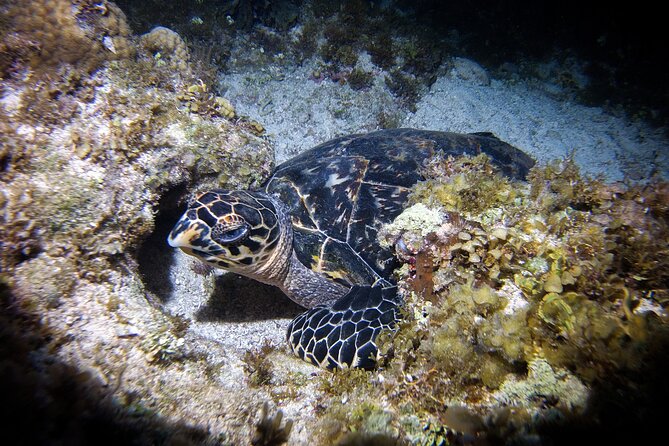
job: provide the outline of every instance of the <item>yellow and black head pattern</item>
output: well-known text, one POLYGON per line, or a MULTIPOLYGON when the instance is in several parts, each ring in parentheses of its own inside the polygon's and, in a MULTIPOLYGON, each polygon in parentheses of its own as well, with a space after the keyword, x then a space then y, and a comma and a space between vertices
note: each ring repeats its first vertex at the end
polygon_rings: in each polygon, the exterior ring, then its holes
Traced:
POLYGON ((277 210, 271 198, 263 192, 212 190, 199 195, 192 201, 187 210, 174 227, 168 237, 168 242, 171 246, 180 248, 186 253, 217 267, 241 273, 259 269, 270 259, 279 242, 282 230, 277 210))

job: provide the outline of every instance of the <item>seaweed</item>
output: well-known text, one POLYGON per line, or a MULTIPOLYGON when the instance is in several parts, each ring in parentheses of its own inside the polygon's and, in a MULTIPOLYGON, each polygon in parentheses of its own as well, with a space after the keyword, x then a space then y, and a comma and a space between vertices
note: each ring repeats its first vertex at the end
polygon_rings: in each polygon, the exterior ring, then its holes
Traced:
POLYGON ((261 409, 260 416, 260 420, 256 423, 255 432, 251 440, 252 446, 279 446, 286 443, 289 439, 293 424, 292 420, 286 420, 282 427, 283 413, 280 409, 274 416, 269 415, 269 405, 265 402, 261 409))
POLYGON ((267 357, 276 349, 273 345, 267 341, 259 348, 250 350, 249 350, 244 353, 242 360, 244 363, 244 371, 247 373, 249 386, 254 387, 266 386, 270 384, 274 375, 272 361, 267 357))
POLYGON ((347 77, 347 81, 350 87, 354 90, 361 90, 370 88, 372 86, 374 79, 374 74, 360 69, 354 69, 347 77))
MULTIPOLYGON (((379 370, 364 380, 353 374, 335 375, 337 385, 323 389, 326 395, 338 388, 346 395, 356 395, 356 404, 373 408, 383 399, 398 411, 387 423, 401 427, 404 437, 419 444, 449 441, 473 435, 504 441, 523 441, 533 435, 559 435, 555 429, 566 429, 564 420, 580 420, 586 413, 592 386, 615 375, 616 380, 638 380, 648 351, 667 333, 665 263, 668 240, 664 183, 625 187, 608 185, 598 179, 583 178, 569 158, 532 170, 529 185, 502 178, 486 158, 444 158, 437 156, 424 166, 425 181, 414 186, 410 198, 411 207, 379 232, 380 242, 394 247, 404 266, 396 272, 406 305, 395 332, 383 334, 378 341, 383 356, 379 370), (515 416, 489 401, 520 406, 515 416), (455 404, 463 407, 464 419, 447 410, 455 404), (479 420, 471 425, 461 420, 479 420), (656 246, 648 245, 652 236, 656 246)), ((360 424, 332 398, 323 417, 338 419, 341 427, 360 424)), ((588 430, 598 431, 587 421, 588 430)))

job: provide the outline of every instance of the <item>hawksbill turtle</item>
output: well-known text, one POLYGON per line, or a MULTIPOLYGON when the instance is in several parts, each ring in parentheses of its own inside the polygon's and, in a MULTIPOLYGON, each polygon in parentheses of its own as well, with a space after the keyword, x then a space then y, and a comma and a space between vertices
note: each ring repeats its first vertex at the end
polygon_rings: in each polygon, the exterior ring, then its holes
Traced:
POLYGON ((382 248, 377 241, 377 232, 382 224, 390 222, 402 212, 410 187, 421 179, 421 168, 427 159, 438 153, 449 156, 486 154, 504 175, 522 180, 535 162, 532 158, 489 133, 461 134, 411 129, 389 129, 337 138, 319 145, 278 166, 268 180, 257 190, 210 190, 196 196, 168 236, 168 243, 209 264, 280 288, 289 298, 308 309, 292 321, 287 332, 288 343, 299 357, 321 367, 374 367, 379 353, 375 341, 381 330, 392 329, 397 320, 402 302, 392 278, 392 271, 399 265, 391 250, 382 248))

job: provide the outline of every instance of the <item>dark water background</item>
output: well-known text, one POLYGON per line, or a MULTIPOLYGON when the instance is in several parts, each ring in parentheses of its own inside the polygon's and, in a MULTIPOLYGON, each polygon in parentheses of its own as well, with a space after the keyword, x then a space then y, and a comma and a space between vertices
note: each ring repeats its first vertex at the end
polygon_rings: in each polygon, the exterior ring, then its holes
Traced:
MULTIPOLYGON (((347 32, 366 36, 373 39, 375 34, 388 33, 392 36, 419 36, 425 53, 439 53, 425 68, 424 76, 444 58, 451 56, 470 57, 492 71, 504 64, 530 63, 570 57, 578 58, 591 84, 579 97, 585 104, 596 106, 622 107, 631 115, 645 119, 658 126, 666 126, 669 113, 669 88, 665 69, 669 55, 663 30, 666 26, 666 18, 657 2, 545 2, 510 0, 441 1, 437 0, 357 1, 288 0, 280 1, 196 1, 118 0, 118 4, 126 13, 135 33, 145 32, 158 25, 171 27, 192 41, 206 41, 217 36, 216 29, 188 26, 194 16, 223 23, 230 17, 232 32, 246 33, 258 25, 282 33, 303 24, 308 9, 316 13, 316 24, 341 11, 355 11, 371 20, 380 17, 381 24, 359 21, 354 24, 342 22, 341 27, 347 32), (453 45, 453 36, 457 36, 457 43, 453 45), (387 19, 390 10, 394 19, 387 19)), ((226 61, 224 56, 220 61, 223 69, 226 61)))

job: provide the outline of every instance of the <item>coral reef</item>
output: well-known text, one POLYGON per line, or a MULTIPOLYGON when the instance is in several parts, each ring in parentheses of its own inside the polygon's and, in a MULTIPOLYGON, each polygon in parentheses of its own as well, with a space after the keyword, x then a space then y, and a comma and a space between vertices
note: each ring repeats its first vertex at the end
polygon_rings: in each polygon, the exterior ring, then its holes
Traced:
POLYGON ((2 40, 3 44, 0 71, 4 76, 17 72, 21 65, 27 66, 44 74, 48 71, 67 63, 87 73, 99 67, 105 61, 130 57, 135 53, 129 40, 130 32, 124 13, 113 3, 109 2, 49 0, 37 0, 26 3, 22 2, 9 2, 4 13, 4 18, 9 24, 3 29, 2 40))
MULTIPOLYGON (((416 203, 378 233, 382 242, 395 247, 398 257, 407 264, 398 271, 407 306, 396 333, 381 340, 381 349, 386 352, 385 361, 378 373, 348 372, 328 379, 336 382, 323 390, 331 395, 324 418, 340 420, 340 429, 388 435, 420 444, 482 440, 505 444, 537 438, 547 442, 574 433, 604 437, 612 419, 605 404, 592 402, 613 376, 623 395, 641 385, 640 374, 655 375, 646 368, 655 351, 666 348, 669 335, 665 300, 667 236, 666 205, 660 203, 667 187, 664 183, 623 188, 582 177, 570 158, 532 170, 529 184, 513 183, 497 175, 485 156, 470 159, 434 159, 425 166, 426 180, 414 186, 410 201, 416 203), (359 407, 368 407, 368 413, 391 410, 385 428, 369 428, 355 416, 359 407), (605 422, 593 413, 606 413, 605 422), (631 259, 630 246, 639 255, 631 259), (512 407, 513 414, 505 411, 504 406, 512 407)), ((646 412, 656 397, 647 395, 636 400, 646 412)), ((632 416, 632 425, 653 428, 649 420, 632 416)), ((624 403, 611 395, 616 405, 624 403)))
MULTIPOLYGON (((158 223, 169 220, 191 192, 210 187, 247 188, 260 184, 272 168, 273 157, 261 124, 244 118, 215 86, 211 59, 221 68, 248 61, 229 60, 230 35, 256 26, 255 63, 300 61, 318 54, 326 60, 315 81, 327 79, 362 90, 382 80, 409 109, 451 52, 448 41, 433 41, 397 24, 398 11, 366 2, 309 2, 299 9, 294 2, 189 2, 187 17, 176 3, 133 2, 143 16, 127 17, 112 1, 16 0, 0 4, 0 355, 0 392, 6 400, 0 419, 22 433, 26 443, 93 443, 103 438, 122 444, 363 444, 560 444, 594 436, 598 441, 637 440, 663 426, 667 396, 669 244, 669 185, 652 180, 636 185, 614 185, 581 176, 572 159, 559 160, 534 170, 525 185, 499 177, 487 159, 434 159, 424 167, 425 180, 414 187, 405 213, 380 231, 380 242, 393 247, 404 266, 395 273, 407 306, 395 333, 386 333, 380 343, 385 355, 378 370, 319 371, 288 356, 285 350, 268 343, 246 352, 221 352, 221 346, 193 334, 185 317, 166 315, 138 265, 142 243, 154 242, 158 223), (160 20, 178 11, 179 21, 160 20)), ((382 113, 377 120, 382 127, 399 126, 399 116, 382 113)), ((207 275, 209 287, 222 286, 209 270, 193 265, 193 273, 207 275)), ((487 73, 469 65, 470 74, 486 84, 487 73)), ((171 283, 161 271, 152 281, 171 283)))
MULTIPOLYGON (((411 6, 406 1, 375 2, 353 1, 285 0, 273 2, 235 1, 218 2, 196 1, 167 4, 158 0, 139 1, 119 0, 119 4, 128 14, 135 29, 147 31, 157 24, 168 24, 186 40, 212 57, 220 67, 228 67, 238 62, 231 60, 230 48, 235 38, 242 38, 245 46, 261 34, 272 36, 273 44, 267 45, 265 62, 280 54, 283 59, 301 62, 319 52, 337 57, 338 47, 348 46, 358 53, 368 52, 376 66, 389 72, 396 68, 420 78, 422 83, 429 86, 439 71, 454 56, 476 60, 492 75, 509 74, 514 78, 537 74, 546 60, 553 59, 563 66, 573 65, 575 57, 588 61, 580 70, 557 70, 550 81, 561 84, 570 97, 591 105, 623 104, 634 117, 653 120, 659 127, 665 124, 667 114, 665 81, 651 61, 663 59, 664 47, 649 31, 661 26, 658 17, 654 26, 639 26, 637 31, 606 39, 600 37, 630 28, 630 19, 641 25, 647 18, 632 10, 630 16, 611 11, 572 8, 566 12, 556 5, 511 8, 480 2, 460 4, 423 1, 411 6), (636 60, 636 54, 647 54, 643 61, 636 60), (565 18, 559 23, 555 21, 556 16, 565 18), (586 20, 587 16, 595 16, 597 20, 586 20)), ((213 84, 211 79, 204 79, 207 84, 213 84)))
POLYGON ((588 394, 588 389, 577 379, 564 371, 557 373, 545 359, 533 359, 528 364, 527 378, 519 381, 512 376, 501 384, 495 398, 505 405, 515 405, 530 406, 533 400, 540 398, 558 400, 568 408, 584 408, 588 394))
POLYGON ((70 342, 52 328, 44 324, 44 316, 22 308, 24 304, 14 295, 6 284, 2 283, 0 287, 0 343, 0 388, 5 402, 0 409, 0 426, 20 444, 48 444, 57 440, 67 444, 113 443, 130 444, 158 444, 163 442, 185 444, 215 444, 206 429, 181 421, 174 421, 162 416, 131 392, 126 392, 120 400, 115 394, 121 382, 108 382, 93 368, 77 368, 57 355, 59 344, 70 342))
POLYGON ((189 54, 187 46, 181 37, 175 32, 167 28, 161 26, 153 29, 140 37, 140 43, 145 49, 153 54, 154 58, 162 60, 171 68, 186 74, 190 68, 189 63, 189 54))
POLYGON ((222 116, 230 119, 235 117, 235 113, 234 106, 226 99, 220 96, 214 96, 208 90, 208 86, 201 81, 199 83, 190 85, 184 93, 177 96, 186 106, 190 112, 200 114, 211 116, 222 116))
POLYGON ((148 294, 136 260, 141 243, 154 231, 157 214, 172 212, 185 201, 189 191, 213 185, 241 189, 261 182, 273 167, 273 152, 252 122, 235 118, 233 105, 193 78, 183 39, 165 28, 143 37, 131 34, 121 10, 111 2, 47 0, 3 5, 3 14, 0 105, 1 127, 0 222, 3 340, 15 338, 21 343, 21 360, 10 347, 2 349, 3 390, 16 386, 20 394, 4 392, 15 404, 25 400, 25 409, 18 412, 35 423, 32 429, 49 437, 49 442, 69 442, 74 437, 90 439, 91 432, 105 432, 118 425, 121 431, 113 436, 121 443, 153 444, 169 440, 186 444, 225 443, 229 433, 234 443, 250 440, 253 428, 245 413, 230 406, 256 407, 267 398, 257 393, 241 395, 217 385, 220 375, 208 375, 205 354, 190 347, 186 320, 165 315, 148 294), (211 414, 218 414, 213 429, 191 427, 176 420, 188 419, 204 426, 211 414), (38 416, 25 415, 40 408, 38 416), (20 369, 36 371, 25 376, 20 369))

